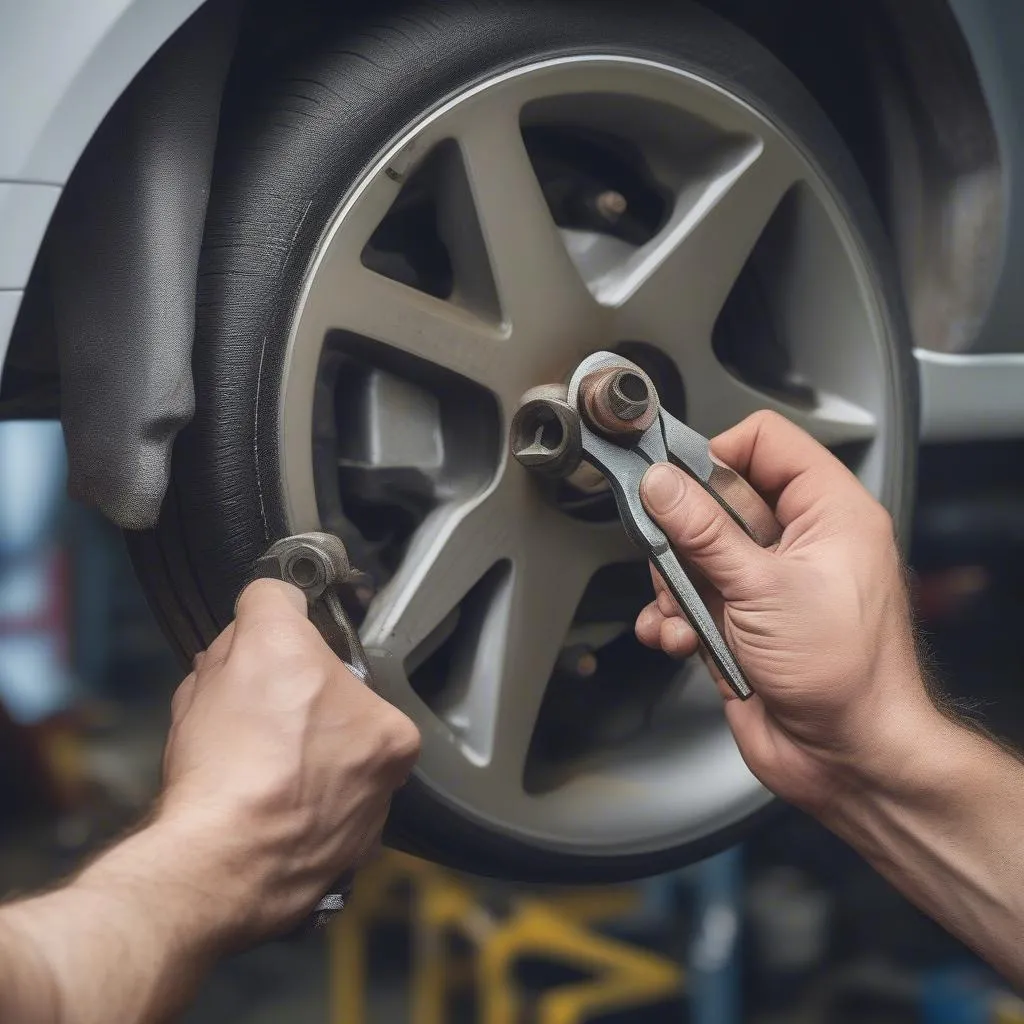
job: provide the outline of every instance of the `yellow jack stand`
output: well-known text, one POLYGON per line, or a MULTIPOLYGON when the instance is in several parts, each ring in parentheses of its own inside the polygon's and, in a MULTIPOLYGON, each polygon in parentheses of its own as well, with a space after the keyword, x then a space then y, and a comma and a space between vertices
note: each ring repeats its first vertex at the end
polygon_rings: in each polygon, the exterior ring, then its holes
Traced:
POLYGON ((596 925, 627 913, 637 905, 638 894, 630 888, 558 891, 543 899, 535 895, 512 898, 508 914, 494 915, 479 898, 487 886, 409 857, 389 853, 359 875, 356 897, 332 928, 331 943, 332 1024, 369 1024, 367 934, 374 924, 394 919, 399 912, 393 895, 402 887, 412 888, 410 929, 413 945, 413 966, 409 982, 412 1013, 410 1024, 444 1024, 450 995, 468 980, 476 981, 480 1024, 523 1024, 528 1006, 515 980, 515 966, 524 959, 539 959, 589 972, 593 978, 544 991, 531 1002, 532 1018, 539 1024, 582 1024, 595 1015, 647 1005, 682 993, 685 975, 679 965, 666 958, 601 934, 596 925), (447 954, 449 938, 456 934, 465 940, 470 950, 468 964, 458 964, 447 954))

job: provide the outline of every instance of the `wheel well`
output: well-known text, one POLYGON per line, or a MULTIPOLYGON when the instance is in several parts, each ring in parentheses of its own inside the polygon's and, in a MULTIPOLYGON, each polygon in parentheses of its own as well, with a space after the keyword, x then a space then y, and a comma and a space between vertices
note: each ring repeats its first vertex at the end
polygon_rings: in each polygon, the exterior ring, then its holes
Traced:
POLYGON ((237 0, 211 0, 188 19, 142 69, 110 109, 79 158, 62 194, 35 262, 13 337, 1 399, 19 416, 46 414, 56 404, 65 429, 69 492, 127 529, 142 529, 156 522, 169 476, 172 444, 194 411, 191 364, 198 262, 218 127, 220 98, 236 35, 237 0))
POLYGON ((996 134, 970 52, 947 0, 853 0, 825 5, 816 0, 703 0, 707 6, 754 36, 797 75, 827 113, 855 157, 885 223, 897 255, 915 342, 920 347, 946 351, 969 350, 986 314, 999 271, 1006 218, 1004 180, 996 134))

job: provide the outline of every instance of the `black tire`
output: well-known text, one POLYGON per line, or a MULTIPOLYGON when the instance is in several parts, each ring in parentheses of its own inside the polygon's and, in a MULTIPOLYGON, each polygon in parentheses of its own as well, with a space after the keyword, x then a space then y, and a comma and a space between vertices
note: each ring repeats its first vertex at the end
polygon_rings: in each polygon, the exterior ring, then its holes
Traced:
MULTIPOLYGON (((163 626, 184 660, 206 646, 232 616, 233 604, 254 560, 272 540, 287 532, 279 485, 276 421, 282 354, 295 298, 320 232, 348 191, 392 139, 451 94, 498 70, 568 53, 610 53, 646 57, 698 73, 741 95, 793 138, 830 183, 857 230, 892 330, 895 379, 904 382, 905 438, 916 437, 916 381, 894 268, 876 213, 851 158, 827 119, 795 78, 759 45, 719 18, 685 2, 577 0, 500 0, 486 2, 402 2, 310 40, 303 53, 227 116, 209 209, 200 279, 194 361, 197 413, 176 445, 172 482, 157 530, 129 538, 135 564, 163 626)), ((395 801, 389 841, 462 870, 530 881, 608 881, 662 872, 700 858, 734 841, 752 821, 698 843, 642 855, 587 858, 534 848, 467 822, 414 780, 395 801)), ((894 515, 905 522, 914 472, 914 444, 906 444, 890 485, 894 515)))

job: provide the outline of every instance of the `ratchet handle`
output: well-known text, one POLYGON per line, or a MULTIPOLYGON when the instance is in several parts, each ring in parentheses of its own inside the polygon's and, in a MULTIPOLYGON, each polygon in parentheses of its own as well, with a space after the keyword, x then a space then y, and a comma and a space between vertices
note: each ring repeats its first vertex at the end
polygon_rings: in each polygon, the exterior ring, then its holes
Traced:
POLYGON ((667 545, 663 550, 651 552, 651 560, 674 598, 695 630, 705 649, 729 686, 740 699, 745 700, 753 695, 753 690, 716 624, 709 610, 686 574, 673 550, 667 545))
MULTIPOLYGON (((651 559, 672 595, 689 620, 707 652, 730 687, 740 699, 745 700, 752 696, 753 690, 706 606, 686 574, 674 551, 670 548, 651 559)), ((780 541, 782 529, 770 507, 743 477, 711 454, 709 445, 707 455, 710 465, 706 481, 692 474, 757 544, 766 548, 780 541)), ((690 469, 684 464, 680 464, 684 470, 690 469)))
POLYGON ((781 540, 782 528, 770 507, 745 478, 712 455, 710 457, 713 467, 705 486, 709 492, 760 547, 770 547, 781 540))
POLYGON ((337 592, 329 589, 308 604, 309 617, 332 650, 351 672, 368 685, 372 683, 369 664, 357 629, 345 609, 337 592))

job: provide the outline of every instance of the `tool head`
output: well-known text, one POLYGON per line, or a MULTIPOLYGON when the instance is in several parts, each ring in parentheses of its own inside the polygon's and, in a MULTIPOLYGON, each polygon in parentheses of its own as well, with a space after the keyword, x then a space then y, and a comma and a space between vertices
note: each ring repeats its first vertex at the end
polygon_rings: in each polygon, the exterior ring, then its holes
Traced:
POLYGON ((548 478, 561 479, 568 477, 579 467, 582 454, 580 439, 579 413, 566 400, 566 388, 556 385, 545 385, 532 389, 524 395, 513 418, 510 430, 510 440, 513 456, 525 467, 548 478))
POLYGON ((346 548, 339 537, 318 531, 285 538, 274 543, 259 560, 256 567, 258 576, 281 579, 302 589, 310 602, 314 601, 329 588, 352 581, 360 575, 351 568, 346 548))
POLYGON ((656 422, 659 410, 659 400, 653 381, 635 364, 624 360, 620 363, 611 363, 586 374, 579 383, 579 399, 580 411, 591 428, 609 439, 625 444, 637 440, 656 422))
POLYGON ((651 402, 651 395, 645 378, 636 372, 625 369, 616 374, 609 385, 608 394, 609 410, 621 420, 631 422, 638 420, 648 412, 651 402))

